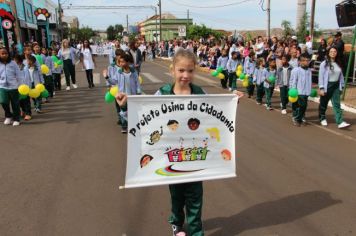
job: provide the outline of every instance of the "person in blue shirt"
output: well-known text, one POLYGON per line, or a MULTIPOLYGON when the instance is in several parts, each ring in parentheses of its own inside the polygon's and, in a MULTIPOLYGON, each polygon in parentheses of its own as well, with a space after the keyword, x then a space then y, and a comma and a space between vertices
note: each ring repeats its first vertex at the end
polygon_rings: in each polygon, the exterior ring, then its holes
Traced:
POLYGON ((21 82, 22 76, 20 70, 18 66, 15 62, 11 60, 8 50, 4 47, 0 47, 0 102, 5 113, 5 118, 4 125, 10 125, 13 121, 13 126, 17 126, 20 125, 20 114, 19 97, 18 88, 21 82), (10 105, 11 105, 12 111, 11 113, 10 105))

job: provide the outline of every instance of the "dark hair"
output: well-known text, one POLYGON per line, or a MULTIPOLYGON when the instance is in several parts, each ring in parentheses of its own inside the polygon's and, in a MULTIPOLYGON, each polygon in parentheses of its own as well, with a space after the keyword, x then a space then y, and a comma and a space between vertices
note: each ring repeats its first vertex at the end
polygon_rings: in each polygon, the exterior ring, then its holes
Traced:
POLYGON ((290 55, 288 54, 283 54, 281 58, 282 60, 283 57, 287 59, 287 61, 290 61, 290 55))
POLYGON ((7 52, 8 56, 8 57, 5 61, 1 61, 1 62, 6 64, 10 62, 11 62, 11 60, 8 49, 6 47, 2 46, 1 48, 0 46, 0 50, 5 50, 7 52))
MULTIPOLYGON (((325 59, 326 63, 325 62, 325 67, 326 69, 329 65, 330 70, 333 70, 334 69, 332 65, 331 59, 329 55, 331 49, 335 49, 338 52, 336 47, 335 46, 331 46, 333 47, 330 47, 327 51, 325 59)), ((342 68, 341 65, 341 64, 335 57, 335 63, 341 68, 342 68)))
POLYGON ((14 56, 14 60, 19 62, 22 63, 24 59, 24 56, 19 54, 17 54, 14 56))
POLYGON ((191 118, 188 120, 188 124, 193 123, 191 122, 195 122, 199 124, 200 126, 200 120, 199 120, 196 118, 191 118))
POLYGON ((126 54, 125 52, 125 54, 121 56, 121 60, 122 59, 127 62, 129 63, 133 63, 134 62, 133 58, 130 54, 126 54))
POLYGON ((82 51, 83 50, 86 48, 88 48, 91 53, 92 51, 92 50, 90 46, 90 42, 88 40, 84 40, 83 42, 83 46, 82 51), (84 44, 85 46, 84 42, 87 41, 88 43, 88 47, 85 47, 84 44))
POLYGON ((304 58, 311 59, 310 55, 308 53, 304 53, 300 55, 300 58, 304 58))
POLYGON ((36 62, 36 57, 32 55, 31 54, 28 58, 28 61, 30 61, 34 63, 36 62))
POLYGON ((167 126, 174 124, 179 124, 178 121, 174 120, 169 120, 167 124, 167 126))
POLYGON ((116 49, 115 52, 115 56, 120 56, 121 57, 126 54, 124 50, 120 49, 116 49))

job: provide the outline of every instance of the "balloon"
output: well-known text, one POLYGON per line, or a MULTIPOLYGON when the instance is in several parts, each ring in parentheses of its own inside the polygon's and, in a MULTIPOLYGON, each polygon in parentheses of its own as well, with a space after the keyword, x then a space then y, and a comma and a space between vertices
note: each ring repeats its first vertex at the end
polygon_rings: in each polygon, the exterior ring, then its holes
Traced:
POLYGON ((289 102, 294 103, 298 100, 298 97, 293 97, 289 96, 289 98, 288 96, 289 102))
POLYGON ((242 73, 243 68, 242 65, 239 65, 237 68, 238 71, 239 69, 242 73))
POLYGON ((45 89, 42 93, 41 91, 41 97, 46 98, 49 96, 49 92, 45 89))
POLYGON ((276 79, 276 77, 272 75, 270 77, 269 75, 268 81, 272 83, 274 83, 276 79))
POLYGON ((107 92, 105 95, 105 101, 106 103, 110 103, 114 102, 115 98, 116 97, 112 96, 110 92, 107 92))
POLYGON ((50 71, 47 65, 43 64, 42 66, 41 64, 41 70, 42 74, 48 74, 50 71))
POLYGON ((20 100, 21 100, 25 99, 29 96, 25 95, 20 94, 19 99, 20 100))
POLYGON ((221 73, 223 70, 223 68, 221 67, 219 67, 215 70, 219 73, 221 73))
POLYGON ((29 96, 32 98, 38 98, 40 95, 40 91, 37 89, 31 89, 29 92, 29 96))
POLYGON ((217 76, 217 78, 221 79, 221 80, 225 78, 224 74, 223 73, 219 73, 217 76))
POLYGON ((44 64, 43 61, 43 59, 41 55, 35 55, 36 60, 40 65, 44 64))
POLYGON ((51 58, 53 62, 57 62, 59 59, 55 56, 51 56, 51 58))
POLYGON ((23 84, 18 87, 18 91, 20 95, 26 95, 24 96, 28 95, 28 94, 30 90, 29 86, 25 84, 23 84))
POLYGON ((58 63, 56 62, 54 62, 54 68, 57 69, 58 67, 58 63))
POLYGON ((249 78, 248 74, 245 74, 244 80, 248 80, 249 78))
POLYGON ((316 89, 312 89, 311 92, 310 97, 317 97, 318 92, 317 91, 316 89))
POLYGON ((236 73, 237 77, 241 77, 240 76, 242 72, 243 71, 237 70, 236 73))
POLYGON ((216 71, 212 71, 211 74, 211 75, 215 77, 218 76, 219 72, 215 70, 216 71))
POLYGON ((109 91, 112 96, 115 97, 119 90, 117 86, 114 86, 110 88, 110 91, 109 91))
POLYGON ((62 65, 63 64, 63 60, 58 60, 57 63, 58 65, 62 65))
POLYGON ((42 84, 40 83, 36 85, 35 88, 36 89, 41 93, 45 90, 45 86, 42 84))
POLYGON ((138 79, 140 84, 144 83, 143 82, 143 80, 141 76, 139 76, 138 79))
POLYGON ((242 84, 244 88, 245 87, 248 87, 249 85, 249 81, 245 79, 242 84))
POLYGON ((295 88, 293 88, 289 90, 288 93, 289 97, 296 98, 294 97, 298 97, 298 90, 295 88))
POLYGON ((244 80, 245 76, 244 72, 243 74, 242 72, 239 77, 241 79, 239 80, 244 80))

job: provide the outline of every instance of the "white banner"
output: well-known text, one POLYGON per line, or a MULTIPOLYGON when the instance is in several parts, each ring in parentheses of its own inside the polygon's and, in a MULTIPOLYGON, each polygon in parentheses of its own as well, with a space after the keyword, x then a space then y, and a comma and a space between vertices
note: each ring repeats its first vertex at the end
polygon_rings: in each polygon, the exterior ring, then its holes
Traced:
POLYGON ((235 141, 237 101, 237 95, 203 95, 181 96, 155 96, 143 95, 141 96, 128 96, 128 146, 125 188, 181 183, 224 178, 235 177, 235 141))
POLYGON ((109 44, 105 45, 91 45, 92 53, 92 54, 105 55, 103 54, 109 55, 111 52, 112 46, 109 44))

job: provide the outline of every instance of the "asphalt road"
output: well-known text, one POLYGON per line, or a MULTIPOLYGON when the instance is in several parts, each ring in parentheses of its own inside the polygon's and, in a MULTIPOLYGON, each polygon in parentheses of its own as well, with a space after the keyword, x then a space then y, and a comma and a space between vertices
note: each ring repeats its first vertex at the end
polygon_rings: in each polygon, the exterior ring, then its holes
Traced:
MULTIPOLYGON (((168 186, 118 190, 124 182, 126 159, 126 135, 122 134, 117 124, 114 104, 105 104, 104 99, 105 88, 103 80, 97 80, 96 88, 88 90, 84 74, 77 65, 77 73, 80 87, 76 90, 57 92, 55 99, 43 107, 44 114, 34 115, 32 120, 17 127, 0 126, 0 236, 15 235, 58 235, 159 236, 172 235, 167 220, 170 210, 168 186)), ((317 105, 310 102, 306 117, 309 125, 302 127, 293 127, 290 116, 281 115, 279 110, 268 111, 246 97, 240 102, 238 110, 238 125, 236 143, 238 159, 237 178, 204 182, 204 202, 203 217, 206 235, 217 236, 239 235, 244 236, 271 236, 298 235, 309 236, 330 235, 335 236, 356 235, 356 138, 355 125, 347 130, 337 130, 330 108, 328 112, 329 128, 321 128, 317 121, 317 105)), ((146 94, 153 94, 162 84, 173 80, 168 74, 169 61, 145 62, 142 69, 144 79, 143 88, 146 94)), ((219 88, 219 81, 204 73, 198 72, 195 81, 209 93, 223 93, 228 91, 219 88)), ((99 58, 96 73, 100 72, 106 64, 108 58, 99 58)), ((345 113, 346 121, 356 124, 356 115, 345 113)), ((275 96, 273 106, 278 109, 279 101, 275 96)), ((4 115, 1 110, 0 119, 2 123, 4 115)))

